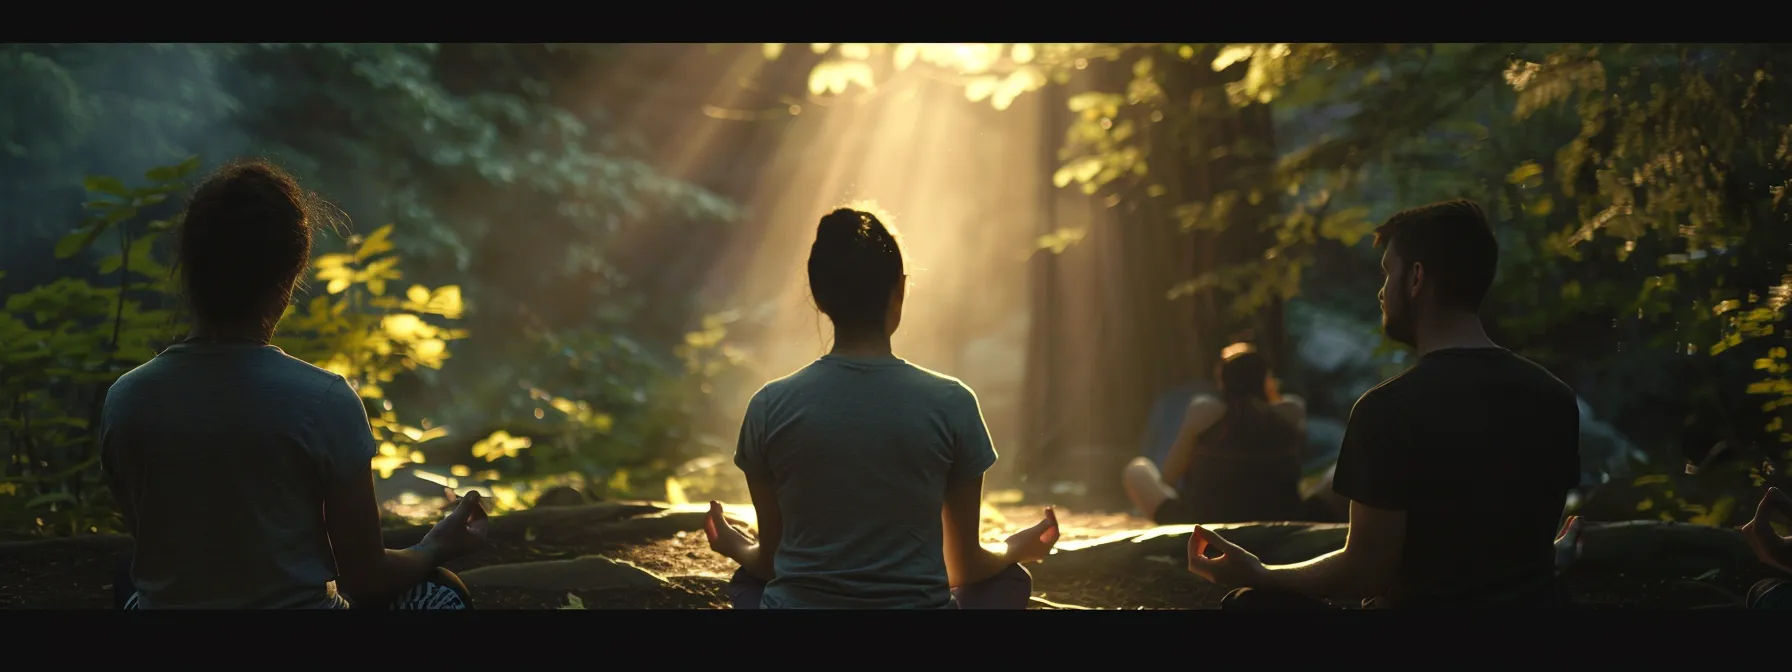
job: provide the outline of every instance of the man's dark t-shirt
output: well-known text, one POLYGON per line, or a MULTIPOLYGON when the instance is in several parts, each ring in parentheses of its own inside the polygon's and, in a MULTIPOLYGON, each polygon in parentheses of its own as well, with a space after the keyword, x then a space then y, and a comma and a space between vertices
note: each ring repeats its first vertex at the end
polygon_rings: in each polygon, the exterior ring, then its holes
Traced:
POLYGON ((1550 605, 1555 599, 1553 542, 1569 490, 1579 482, 1579 409, 1574 391, 1542 367, 1502 348, 1443 349, 1424 355, 1414 367, 1365 393, 1353 407, 1338 460, 1333 489, 1340 495, 1371 507, 1407 512, 1405 543, 1395 580, 1382 599, 1392 608, 1550 605))

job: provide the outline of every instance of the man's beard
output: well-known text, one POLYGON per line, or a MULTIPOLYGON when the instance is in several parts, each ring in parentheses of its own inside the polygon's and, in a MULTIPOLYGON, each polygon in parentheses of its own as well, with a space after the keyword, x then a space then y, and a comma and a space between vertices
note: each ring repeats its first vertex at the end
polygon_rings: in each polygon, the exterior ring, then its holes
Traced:
POLYGON ((1383 331, 1388 338, 1396 342, 1411 348, 1416 348, 1416 329, 1413 318, 1412 312, 1403 305, 1387 305, 1383 312, 1383 331))

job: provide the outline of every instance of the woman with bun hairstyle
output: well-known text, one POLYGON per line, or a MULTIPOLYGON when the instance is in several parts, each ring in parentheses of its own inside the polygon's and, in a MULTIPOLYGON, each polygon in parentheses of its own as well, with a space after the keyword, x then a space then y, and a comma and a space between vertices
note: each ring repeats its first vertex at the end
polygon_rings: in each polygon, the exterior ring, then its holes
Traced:
POLYGON ((827 354, 794 373, 764 385, 748 402, 734 459, 745 474, 758 519, 758 539, 751 539, 725 521, 720 504, 712 502, 706 530, 711 548, 741 564, 729 587, 734 608, 1025 609, 1030 599, 1031 576, 1020 564, 1044 559, 1059 536, 1055 515, 1048 507, 1041 522, 1010 537, 1000 553, 979 544, 984 473, 998 459, 974 393, 962 381, 906 362, 892 353, 891 338, 900 324, 907 280, 897 234, 872 213, 842 208, 821 218, 806 267, 814 303, 834 326, 834 345, 827 354))

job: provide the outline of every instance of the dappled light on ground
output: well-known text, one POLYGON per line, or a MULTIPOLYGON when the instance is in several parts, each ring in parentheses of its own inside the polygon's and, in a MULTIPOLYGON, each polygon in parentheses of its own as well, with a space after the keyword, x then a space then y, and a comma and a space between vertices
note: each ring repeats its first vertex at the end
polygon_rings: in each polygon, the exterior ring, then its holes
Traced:
MULTIPOLYGON (((702 529, 706 506, 665 506, 644 502, 612 502, 526 510, 492 517, 490 548, 447 565, 471 586, 476 606, 482 609, 546 609, 727 608, 726 583, 736 566, 710 551, 702 529)), ((1765 574, 1735 531, 1702 526, 1641 521, 1624 524, 1588 524, 1582 557, 1562 575, 1576 600, 1584 605, 1677 608, 1738 606, 1741 592, 1765 574)), ((1213 609, 1226 590, 1188 574, 1184 565, 1189 526, 1155 527, 1144 521, 1059 510, 1064 539, 1046 560, 1032 566, 1034 609, 1213 609)), ((111 598, 109 583, 119 554, 130 546, 128 538, 116 535, 0 544, 0 608, 108 608, 111 598)), ((1297 563, 1343 546, 1345 526, 1295 523, 1242 523, 1211 526, 1270 563, 1297 563)), ((1010 523, 986 528, 986 544, 1022 528, 1038 511, 1025 507, 999 510, 1010 523)), ((388 529, 387 544, 402 547, 422 538, 426 525, 388 529)), ((729 518, 745 525, 751 507, 727 505, 729 518)))

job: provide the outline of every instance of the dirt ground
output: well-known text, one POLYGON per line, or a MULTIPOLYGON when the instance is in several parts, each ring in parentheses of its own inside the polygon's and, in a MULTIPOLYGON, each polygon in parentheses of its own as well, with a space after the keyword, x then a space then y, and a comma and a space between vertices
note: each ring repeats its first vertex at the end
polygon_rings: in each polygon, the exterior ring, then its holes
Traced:
MULTIPOLYGON (((677 532, 670 538, 637 543, 620 543, 586 537, 520 539, 494 538, 492 546, 472 556, 447 564, 448 569, 459 572, 490 565, 565 559, 596 554, 631 563, 668 578, 681 590, 649 590, 578 595, 589 608, 616 606, 627 608, 718 608, 726 605, 725 584, 736 565, 710 551, 701 532, 677 532)), ((100 609, 111 608, 113 575, 121 553, 130 546, 128 540, 115 537, 92 537, 0 547, 0 609, 100 609)), ((1148 526, 1147 522, 1122 515, 1077 513, 1060 507, 1057 511, 1065 541, 1098 538, 1122 530, 1148 526)), ((507 609, 552 609, 568 605, 568 592, 489 588, 479 590, 475 597, 478 608, 507 609)), ((986 526, 986 540, 997 541, 1038 521, 1038 507, 996 507, 1004 521, 986 526)), ((1093 597, 1107 592, 1100 587, 1113 582, 1113 577, 1090 577, 1089 587, 1065 591, 1059 596, 1035 592, 1046 600, 1093 597)))
MULTIPOLYGON (((600 555, 632 564, 669 579, 667 588, 594 591, 529 590, 483 587, 474 592, 477 609, 603 609, 726 608, 726 582, 736 566, 710 551, 700 530, 677 531, 664 538, 620 539, 593 532, 589 524, 542 532, 494 534, 491 547, 447 566, 460 573, 479 567, 600 555)), ((130 544, 122 537, 87 537, 26 544, 0 544, 0 609, 104 609, 112 607, 112 580, 120 555, 130 544)), ((1072 574, 1048 571, 1050 562, 1035 571, 1035 609, 1171 609, 1216 605, 1225 590, 1180 571, 1181 557, 1145 555, 1072 574)), ((1736 607, 1752 583, 1767 576, 1766 570, 1753 562, 1715 561, 1709 566, 1633 570, 1571 569, 1563 575, 1577 605, 1590 608, 1652 608, 1683 609, 1736 607)), ((1081 512, 1058 507, 1063 543, 1097 539, 1117 533, 1152 527, 1149 522, 1125 515, 1081 512)), ((985 540, 993 543, 1038 521, 1038 507, 1001 506, 985 519, 985 540)), ((403 544, 403 534, 389 534, 389 543, 403 544)))

